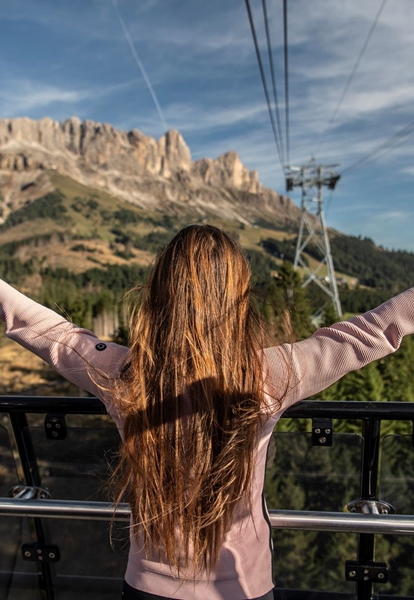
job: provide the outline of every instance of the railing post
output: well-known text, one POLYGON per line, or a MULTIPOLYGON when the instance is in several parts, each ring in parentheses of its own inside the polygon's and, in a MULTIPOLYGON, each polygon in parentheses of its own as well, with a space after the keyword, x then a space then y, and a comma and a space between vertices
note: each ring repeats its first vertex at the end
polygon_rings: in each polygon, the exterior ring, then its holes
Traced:
MULTIPOLYGON (((41 480, 37 464, 36 456, 30 436, 24 436, 24 429, 28 430, 28 424, 26 414, 21 412, 15 412, 11 411, 9 414, 10 421, 23 469, 26 485, 39 487, 41 484, 41 480)), ((47 600, 54 600, 55 596, 53 586, 53 578, 50 563, 37 563, 37 569, 39 589, 42 599, 47 600)), ((41 518, 32 518, 37 543, 44 545, 47 543, 45 527, 41 518)))
MULTIPOLYGON (((362 461, 361 484, 361 500, 377 500, 379 453, 381 420, 374 418, 371 418, 362 420, 363 454, 362 461)), ((374 534, 360 534, 358 548, 358 562, 363 563, 374 562, 374 549, 375 539, 374 534)), ((358 600, 371 600, 372 592, 372 581, 361 581, 357 583, 358 596, 358 600)))

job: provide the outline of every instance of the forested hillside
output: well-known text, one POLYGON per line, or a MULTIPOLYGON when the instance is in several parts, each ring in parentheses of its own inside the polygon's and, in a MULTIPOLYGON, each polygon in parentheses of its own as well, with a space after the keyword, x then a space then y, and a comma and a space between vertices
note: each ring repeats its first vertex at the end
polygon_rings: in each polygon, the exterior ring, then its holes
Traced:
MULTIPOLYGON (((335 233, 331 237, 330 242, 332 254, 336 271, 354 277, 358 280, 358 285, 369 292, 387 291, 389 293, 396 293, 414 285, 414 254, 410 252, 389 250, 375 245, 371 239, 344 235, 335 233)), ((271 255, 288 260, 292 262, 294 258, 296 245, 296 236, 288 239, 276 240, 270 237, 262 240, 262 247, 271 255)), ((319 260, 323 257, 316 246, 308 245, 307 252, 310 256, 319 260)))

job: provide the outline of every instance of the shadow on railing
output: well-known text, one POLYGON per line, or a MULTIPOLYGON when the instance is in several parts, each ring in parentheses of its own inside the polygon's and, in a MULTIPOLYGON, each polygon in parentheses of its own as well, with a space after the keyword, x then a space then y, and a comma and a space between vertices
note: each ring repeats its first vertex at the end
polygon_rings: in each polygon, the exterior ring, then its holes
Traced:
MULTIPOLYGON (((305 401, 289 409, 283 417, 312 419, 312 433, 275 431, 269 447, 266 475, 265 492, 273 529, 276 584, 275 598, 331 599, 410 598, 414 591, 414 571, 412 567, 414 548, 414 454, 412 435, 391 435, 381 438, 381 421, 414 421, 414 405, 402 403, 327 402, 305 401), (360 433, 335 433, 333 419, 359 421, 360 433)), ((113 506, 105 501, 104 484, 119 441, 118 432, 96 398, 3 397, 0 401, 3 423, 0 427, 0 530, 4 542, 0 548, 0 600, 31 600, 35 598, 69 600, 73 598, 108 600, 120 596, 128 542, 129 507, 123 504, 117 509, 113 548, 109 546, 108 524, 113 512, 113 506)))

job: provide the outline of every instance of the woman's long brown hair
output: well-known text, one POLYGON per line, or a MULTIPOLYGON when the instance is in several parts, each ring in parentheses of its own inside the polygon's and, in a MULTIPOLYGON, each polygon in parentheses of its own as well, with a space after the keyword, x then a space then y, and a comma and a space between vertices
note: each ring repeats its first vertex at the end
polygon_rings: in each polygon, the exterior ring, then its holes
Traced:
POLYGON ((114 401, 125 416, 124 435, 119 464, 112 479, 117 502, 126 497, 131 506, 136 540, 150 555, 154 553, 179 576, 190 577, 203 570, 210 574, 217 563, 221 546, 230 527, 235 507, 242 501, 249 507, 254 454, 263 400, 260 327, 251 303, 249 265, 239 245, 226 233, 210 225, 191 225, 181 230, 159 254, 146 284, 141 291, 141 302, 131 321, 129 357, 114 387, 114 401))

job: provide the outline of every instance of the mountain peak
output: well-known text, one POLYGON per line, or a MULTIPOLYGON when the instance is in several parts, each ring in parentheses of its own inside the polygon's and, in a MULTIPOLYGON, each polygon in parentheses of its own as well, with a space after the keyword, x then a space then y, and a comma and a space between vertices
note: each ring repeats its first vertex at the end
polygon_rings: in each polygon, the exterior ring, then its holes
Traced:
POLYGON ((3 199, 3 215, 33 198, 36 191, 35 183, 42 180, 41 189, 50 188, 51 184, 47 175, 51 170, 66 175, 87 186, 106 190, 114 196, 123 198, 143 208, 179 212, 190 208, 201 216, 216 211, 226 218, 244 221, 249 212, 264 209, 271 212, 295 212, 296 208, 288 199, 264 187, 260 182, 256 171, 249 171, 236 152, 229 151, 215 159, 203 159, 192 161, 191 152, 180 132, 175 130, 169 130, 157 140, 135 129, 127 132, 116 129, 113 125, 86 120, 82 121, 75 115, 59 123, 47 117, 37 121, 25 117, 0 120, 0 181, 3 199), (242 211, 231 204, 226 190, 260 196, 242 211), (21 193, 31 184, 30 192, 21 193))

